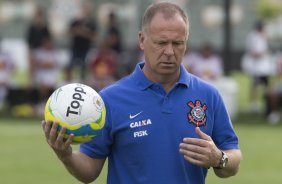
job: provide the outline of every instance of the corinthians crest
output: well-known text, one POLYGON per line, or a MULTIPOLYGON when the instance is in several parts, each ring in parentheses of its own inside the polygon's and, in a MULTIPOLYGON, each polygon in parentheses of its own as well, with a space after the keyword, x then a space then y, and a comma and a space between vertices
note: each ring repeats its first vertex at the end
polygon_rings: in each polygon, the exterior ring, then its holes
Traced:
POLYGON ((200 100, 196 100, 194 104, 192 101, 191 101, 186 104, 190 107, 191 107, 191 111, 187 114, 187 116, 189 123, 193 123, 193 124, 198 127, 207 125, 206 124, 207 119, 206 114, 206 112, 205 112, 207 108, 206 104, 202 104, 200 100))

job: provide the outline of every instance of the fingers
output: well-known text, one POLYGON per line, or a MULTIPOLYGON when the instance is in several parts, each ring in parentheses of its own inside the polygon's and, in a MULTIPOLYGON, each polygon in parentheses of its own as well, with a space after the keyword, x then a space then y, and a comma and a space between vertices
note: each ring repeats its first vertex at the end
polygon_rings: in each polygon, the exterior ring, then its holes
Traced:
POLYGON ((216 146, 214 145, 213 141, 210 136, 205 133, 201 131, 199 127, 196 127, 195 131, 199 138, 185 138, 183 139, 183 143, 180 143, 179 148, 179 152, 184 155, 184 159, 196 165, 204 167, 210 167, 214 159, 213 158, 213 150, 214 150, 216 146))
POLYGON ((196 145, 184 143, 181 143, 180 145, 180 149, 186 150, 192 152, 202 154, 204 154, 206 149, 203 147, 196 145))
POLYGON ((212 140, 210 136, 201 131, 202 130, 198 127, 196 127, 195 130, 196 133, 199 137, 200 138, 204 140, 210 141, 211 140, 212 140))
POLYGON ((52 122, 51 121, 47 121, 47 122, 43 120, 42 123, 43 130, 45 134, 46 139, 49 139, 49 135, 51 127, 52 122))
POLYGON ((194 138, 184 138, 183 140, 183 144, 184 143, 191 145, 196 145, 200 147, 205 147, 209 146, 210 142, 202 139, 194 138))
POLYGON ((53 122, 49 133, 49 142, 52 144, 54 144, 57 139, 57 134, 58 136, 57 131, 58 127, 58 123, 54 122, 54 124, 53 122))
POLYGON ((180 147, 180 153, 182 153, 184 155, 197 160, 201 160, 205 159, 205 154, 203 154, 204 150, 200 150, 204 148, 200 148, 196 146, 193 147, 192 145, 191 147, 184 144, 181 144, 180 147))
POLYGON ((62 143, 64 139, 64 136, 66 132, 66 128, 64 127, 62 127, 60 131, 58 133, 56 140, 58 143, 62 143))
POLYGON ((66 148, 67 147, 70 146, 74 137, 74 134, 70 134, 68 138, 65 143, 66 148))
POLYGON ((196 145, 187 144, 185 143, 181 143, 179 152, 184 155, 184 159, 193 164, 204 167, 209 167, 210 163, 206 148, 196 145))
POLYGON ((43 128, 46 139, 46 140, 51 147, 64 147, 69 146, 72 142, 72 140, 74 136, 73 134, 69 135, 67 139, 65 139, 66 137, 66 129, 65 127, 61 127, 60 131, 58 131, 59 124, 57 122, 47 121, 42 121, 42 128, 43 128))
POLYGON ((207 157, 206 156, 206 155, 195 152, 188 150, 187 150, 180 148, 180 153, 182 153, 184 157, 184 159, 191 163, 202 167, 206 167, 208 168, 210 164, 209 165, 209 161, 207 157))
POLYGON ((200 160, 190 156, 184 155, 184 159, 191 163, 199 166, 206 167, 208 168, 209 166, 207 164, 206 165, 204 161, 200 160))
POLYGON ((60 127, 62 128, 58 131, 59 124, 55 122, 49 121, 42 121, 42 128, 43 128, 46 139, 47 142, 57 155, 59 159, 63 160, 68 157, 71 156, 72 152, 72 149, 71 144, 74 137, 74 135, 73 134, 69 135, 67 139, 66 138, 66 128, 64 127, 60 127))
POLYGON ((183 143, 181 143, 180 146, 180 153, 182 153, 185 157, 190 158, 189 160, 190 162, 190 159, 195 160, 206 160, 207 158, 206 153, 206 149, 202 147, 194 145, 187 144, 183 143))

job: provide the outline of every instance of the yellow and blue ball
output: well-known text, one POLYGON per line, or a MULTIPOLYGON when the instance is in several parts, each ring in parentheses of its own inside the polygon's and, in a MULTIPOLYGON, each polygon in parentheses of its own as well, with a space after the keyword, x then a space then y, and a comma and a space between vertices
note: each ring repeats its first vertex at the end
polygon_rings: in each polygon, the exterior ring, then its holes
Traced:
POLYGON ((54 92, 49 98, 45 106, 45 121, 50 120, 59 124, 58 131, 63 127, 66 127, 67 131, 63 138, 68 138, 70 134, 74 134, 73 143, 82 143, 87 142, 91 140, 95 137, 101 134, 102 129, 105 123, 106 109, 103 101, 99 94, 92 88, 86 85, 78 83, 72 83, 63 86, 54 91, 54 92))

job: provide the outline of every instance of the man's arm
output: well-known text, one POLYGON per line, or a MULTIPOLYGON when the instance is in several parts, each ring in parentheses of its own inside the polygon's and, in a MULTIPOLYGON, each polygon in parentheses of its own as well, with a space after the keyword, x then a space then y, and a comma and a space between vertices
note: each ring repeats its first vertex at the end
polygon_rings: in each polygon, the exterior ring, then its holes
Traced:
POLYGON ((106 159, 95 159, 88 156, 83 153, 76 151, 78 152, 73 152, 70 157, 61 159, 61 160, 69 172, 70 173, 76 178, 80 181, 85 183, 89 183, 95 180, 99 175, 103 167, 105 160, 106 159))
POLYGON ((99 175, 103 167, 106 158, 99 159, 95 159, 88 156, 83 153, 76 151, 72 151, 71 143, 74 135, 70 135, 65 141, 64 136, 67 128, 62 128, 58 134, 57 131, 58 123, 54 123, 51 121, 42 121, 42 125, 45 135, 47 142, 70 173, 75 177, 82 182, 87 183, 94 181, 99 175))
POLYGON ((239 165, 241 160, 242 154, 241 156, 241 151, 238 149, 233 149, 231 150, 223 150, 228 156, 228 163, 226 168, 220 169, 214 168, 214 173, 219 177, 224 178, 235 175, 238 171, 239 169, 239 165))

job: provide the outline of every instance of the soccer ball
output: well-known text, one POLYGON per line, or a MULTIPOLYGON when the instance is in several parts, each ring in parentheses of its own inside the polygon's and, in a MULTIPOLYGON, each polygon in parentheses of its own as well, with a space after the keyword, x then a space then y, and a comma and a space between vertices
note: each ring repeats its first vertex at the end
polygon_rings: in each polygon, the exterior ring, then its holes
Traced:
POLYGON ((106 111, 104 103, 101 97, 95 90, 88 86, 83 84, 77 83, 72 83, 63 86, 55 90, 49 98, 45 106, 45 120, 51 120, 59 124, 58 131, 63 127, 66 127, 67 131, 63 138, 68 138, 70 134, 74 134, 73 143, 81 143, 89 141, 101 133, 103 126, 104 128, 106 111))

